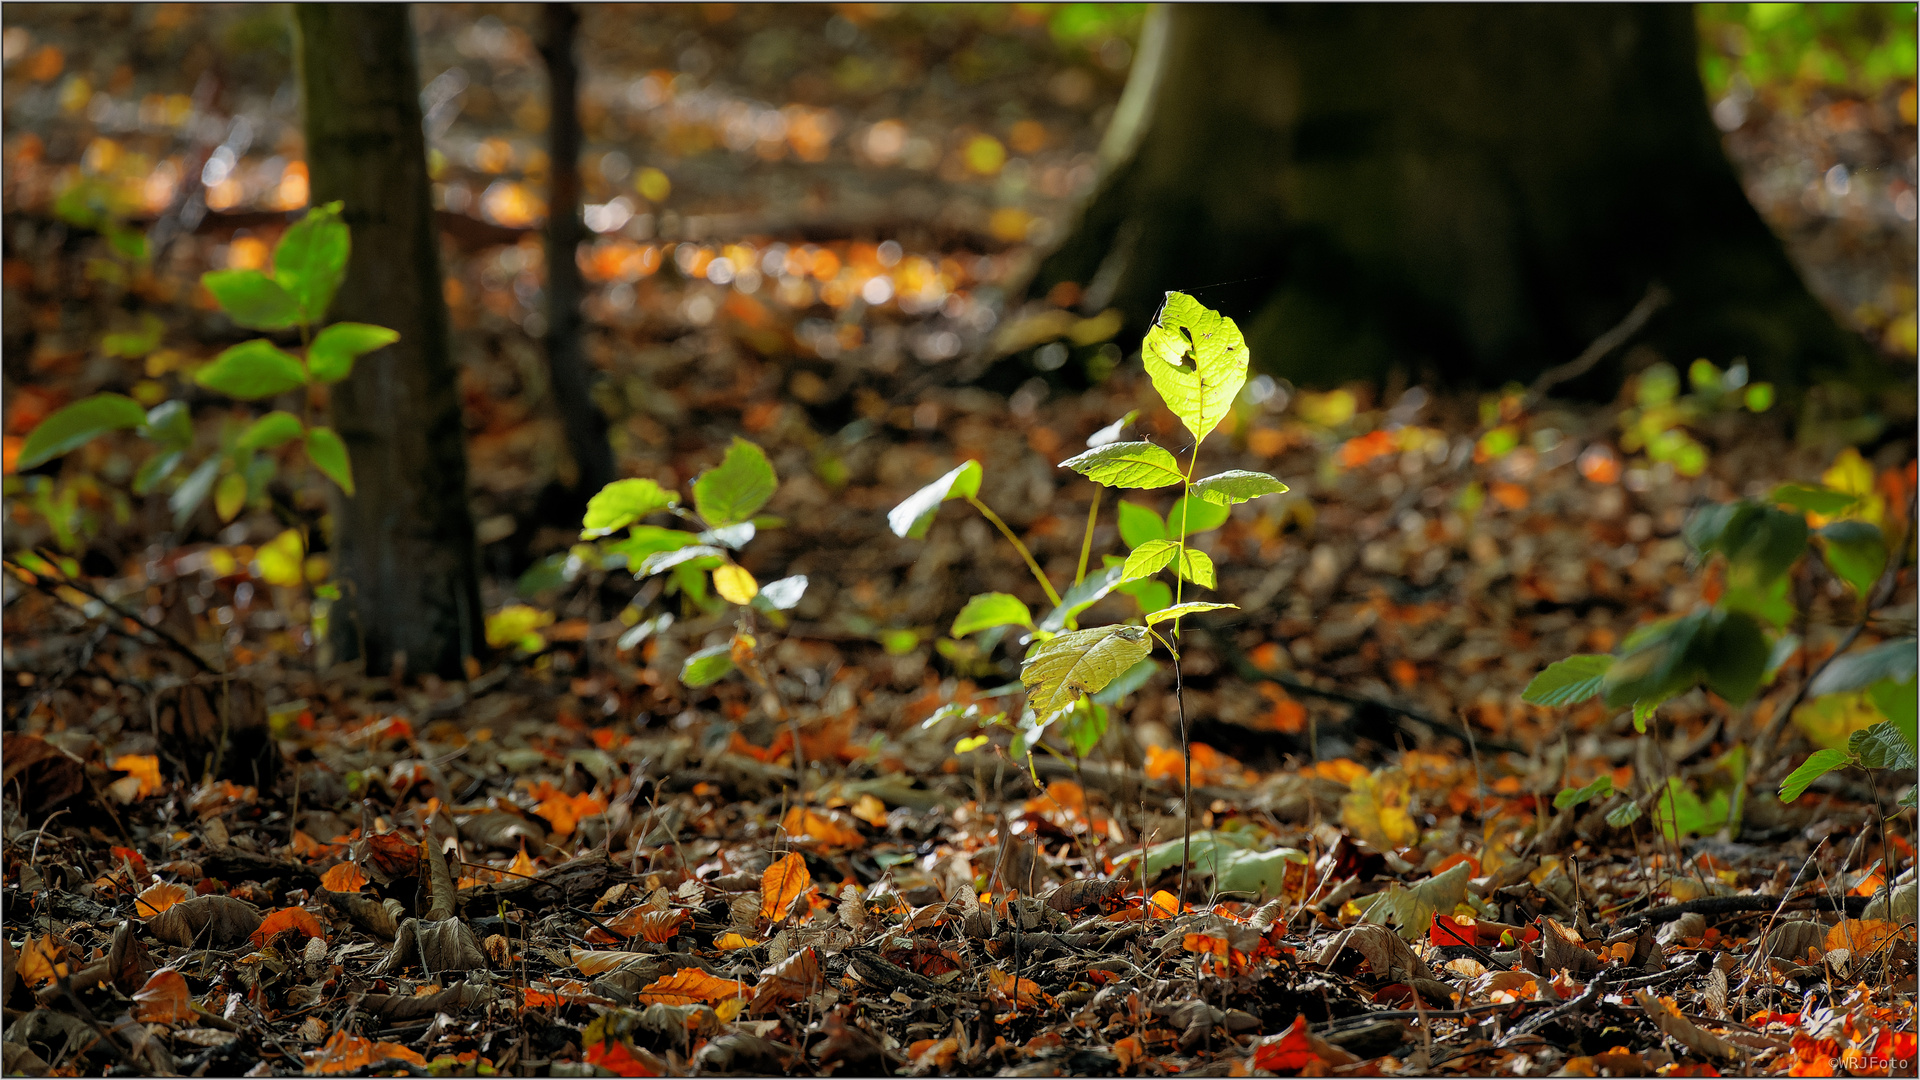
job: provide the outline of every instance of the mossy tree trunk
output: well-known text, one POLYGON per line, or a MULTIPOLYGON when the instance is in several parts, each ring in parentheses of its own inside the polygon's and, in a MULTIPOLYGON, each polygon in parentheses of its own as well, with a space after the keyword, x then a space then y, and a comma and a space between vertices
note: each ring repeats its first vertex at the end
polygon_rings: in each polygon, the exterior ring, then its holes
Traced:
POLYGON ((391 327, 401 335, 397 344, 361 359, 350 378, 333 387, 333 421, 351 452, 356 495, 337 500, 334 523, 335 565, 344 596, 335 609, 333 643, 339 659, 364 657, 369 675, 399 670, 463 678, 467 660, 485 648, 463 431, 443 296, 419 102, 420 88, 408 5, 403 4, 297 4, 296 13, 312 199, 317 203, 342 199, 353 242, 348 272, 329 316, 391 327))
MULTIPOLYGON (((1644 336, 1670 360, 1748 358, 1759 377, 1801 383, 1822 371, 1858 373, 1870 355, 1807 291, 1776 240, 1745 197, 1712 125, 1699 76, 1693 14, 1688 5, 1455 5, 1277 4, 1156 7, 1102 152, 1103 180, 1074 230, 1036 273, 1035 296, 1066 280, 1084 286, 1083 308, 1121 307, 1134 334, 1146 326, 1167 290, 1186 290, 1239 320, 1259 367, 1311 385, 1382 376, 1397 367, 1412 377, 1489 386, 1529 377, 1572 356, 1624 316, 1657 280, 1675 296, 1644 336)), ((1604 393, 1617 368, 1597 370, 1581 389, 1604 393)))

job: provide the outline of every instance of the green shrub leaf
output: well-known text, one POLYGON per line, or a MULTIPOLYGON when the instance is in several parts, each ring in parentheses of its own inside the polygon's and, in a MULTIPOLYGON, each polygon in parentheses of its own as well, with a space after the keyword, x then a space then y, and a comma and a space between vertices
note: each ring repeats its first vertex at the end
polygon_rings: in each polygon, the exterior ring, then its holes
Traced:
POLYGON ((1170 292, 1142 347, 1143 362, 1156 391, 1197 440, 1204 440, 1228 413, 1246 378, 1250 353, 1236 324, 1183 293, 1170 292))
POLYGON ((1849 753, 1835 749, 1822 749, 1813 754, 1782 781, 1778 790, 1780 801, 1786 804, 1795 801, 1816 780, 1827 773, 1849 764, 1852 759, 1849 753))
POLYGON ((1794 507, 1803 511, 1828 516, 1836 515, 1853 506, 1858 500, 1857 496, 1821 487, 1790 483, 1777 486, 1769 496, 1771 501, 1794 507))
POLYGON ((1147 625, 1152 626, 1162 622, 1208 611, 1231 609, 1238 609, 1238 605, 1221 603, 1197 602, 1187 602, 1157 610, 1146 616, 1147 625))
POLYGON ((1166 538, 1166 524, 1158 513, 1150 508, 1122 500, 1117 507, 1119 532, 1124 543, 1131 549, 1147 542, 1166 538))
POLYGON ((691 544, 673 550, 663 551, 647 556, 637 566, 633 566, 632 573, 636 578, 650 576, 687 564, 696 570, 710 570, 726 562, 724 549, 709 545, 691 544))
POLYGON ((1169 537, 1188 536, 1218 528, 1228 519, 1230 512, 1226 505, 1202 500, 1189 494, 1176 501, 1167 514, 1166 520, 1169 537))
POLYGON ((255 339, 228 348, 195 375, 195 382, 208 389, 242 400, 255 400, 274 396, 303 386, 306 382, 306 372, 297 359, 262 339, 255 339))
POLYGON ((731 655, 731 647, 724 644, 703 649, 689 655, 683 663, 679 676, 682 683, 691 688, 703 688, 713 684, 736 668, 731 655))
POLYGON ((1608 825, 1615 828, 1626 828, 1643 815, 1637 801, 1630 800, 1607 812, 1605 819, 1608 825))
POLYGON ((348 227, 340 219, 342 204, 336 201, 312 209, 283 235, 273 253, 274 280, 296 303, 310 325, 321 322, 345 274, 351 245, 348 227))
POLYGON ((1061 463, 1061 467, 1069 468, 1104 486, 1128 489, 1150 489, 1177 485, 1184 482, 1184 476, 1172 454, 1151 442, 1140 441, 1107 444, 1090 449, 1061 463))
POLYGON ((1915 681, 1910 678, 1903 682, 1892 679, 1885 679, 1870 686, 1867 691, 1868 697, 1876 709, 1892 723, 1916 748, 1920 748, 1920 699, 1917 699, 1915 681))
POLYGON ((1869 522, 1849 519, 1830 523, 1817 532, 1823 543, 1825 561, 1835 574, 1850 585, 1864 598, 1869 594, 1886 566, 1888 554, 1884 537, 1880 529, 1869 522))
POLYGON ((310 461, 324 474, 335 482, 347 496, 352 496, 355 490, 348 451, 338 434, 329 427, 316 426, 308 430, 305 441, 305 450, 310 461))
POLYGON ((1062 597, 1060 605, 1043 617, 1038 628, 1044 631, 1055 632, 1065 628, 1081 612, 1119 588, 1123 579, 1120 566, 1114 565, 1099 574, 1091 574, 1068 590, 1062 597))
POLYGON ((316 335, 307 353, 308 369, 315 382, 332 383, 348 378, 357 357, 399 341, 399 333, 388 328, 363 323, 341 322, 327 326, 316 335))
POLYGON ((651 513, 677 505, 678 497, 651 479, 630 478, 611 482, 591 498, 583 519, 582 539, 591 539, 606 535, 642 519, 651 513))
POLYGON ((1556 795, 1554 802, 1556 809, 1565 809, 1580 805, 1592 799, 1611 795, 1614 791, 1611 774, 1603 774, 1579 789, 1568 788, 1561 791, 1556 795))
POLYGON ((1037 645, 1024 662, 1021 678, 1029 693, 1028 704, 1037 716, 1047 716, 1071 703, 1076 693, 1096 693, 1147 656, 1152 646, 1144 626, 1112 625, 1063 633, 1037 645))
POLYGON ((276 410, 254 421, 240 437, 238 444, 243 449, 262 450, 275 448, 301 436, 305 429, 300 420, 289 412, 276 410))
POLYGON ((1247 501, 1266 495, 1288 492, 1288 486, 1270 475, 1246 470, 1230 470, 1195 481, 1189 490, 1191 495, 1210 503, 1229 505, 1247 501))
POLYGON ((962 609, 952 626, 950 635, 956 638, 994 627, 1010 625, 1033 626, 1032 616, 1026 604, 1010 594, 996 592, 973 596, 962 609))
POLYGON ((1522 693, 1522 700, 1531 704, 1546 706, 1561 706, 1585 701, 1601 691, 1603 679, 1615 661, 1612 656, 1601 654, 1583 654, 1570 657, 1550 665, 1532 680, 1522 693))
POLYGON ((1883 720, 1864 730, 1853 732, 1849 738, 1848 751, 1868 768, 1904 770, 1910 772, 1920 765, 1914 746, 1893 722, 1883 720))
POLYGON ((168 446, 183 449, 193 441, 194 435, 190 411, 186 403, 175 398, 162 402, 147 412, 142 434, 149 438, 168 446))
POLYGON ((214 485, 218 479, 221 458, 216 456, 208 459, 195 468, 181 483, 169 497, 169 507, 173 510, 176 527, 183 526, 213 490, 214 485))
POLYGON ((1703 645, 1704 681, 1708 688, 1729 702, 1738 705, 1750 700, 1760 687, 1772 650, 1759 623, 1745 612, 1733 611, 1725 614, 1703 645))
POLYGON ((148 412, 134 399, 120 394, 102 393, 74 402, 49 415, 30 432, 21 448, 15 468, 28 469, 65 454, 107 432, 144 427, 148 419, 148 412))
POLYGON ((777 488, 777 478, 773 468, 760 447, 736 436, 720 465, 702 472, 693 483, 694 508, 709 525, 721 526, 747 521, 771 498, 777 488))
POLYGON ((969 460, 917 491, 891 510, 888 515, 889 526, 896 535, 905 538, 918 539, 924 537, 940 505, 946 500, 976 496, 979 490, 982 473, 979 461, 969 460))
POLYGON ((237 325, 258 330, 277 330, 292 327, 301 321, 300 303, 280 285, 259 270, 213 270, 203 274, 201 281, 224 311, 237 325))
POLYGON ((1214 566, 1210 557, 1203 552, 1191 547, 1184 547, 1172 540, 1148 541, 1135 549, 1123 564, 1121 578, 1125 582, 1149 577, 1172 563, 1177 552, 1181 556, 1180 577, 1210 588, 1215 584, 1214 566))
POLYGON ((1911 636, 1891 640, 1867 649, 1848 653, 1832 659, 1808 686, 1808 697, 1814 697, 1866 688, 1884 679, 1892 679, 1898 682, 1913 682, 1919 662, 1916 658, 1918 642, 1911 636))

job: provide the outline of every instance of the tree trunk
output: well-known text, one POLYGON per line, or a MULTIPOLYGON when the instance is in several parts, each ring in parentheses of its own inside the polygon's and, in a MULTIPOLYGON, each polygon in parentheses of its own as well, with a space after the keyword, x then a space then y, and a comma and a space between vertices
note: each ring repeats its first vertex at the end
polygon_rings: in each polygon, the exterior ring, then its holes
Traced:
POLYGON ((582 138, 578 107, 578 71, 573 47, 580 16, 571 3, 551 3, 542 8, 544 34, 541 49, 550 77, 549 129, 550 176, 546 241, 548 318, 546 342, 551 383, 577 473, 575 491, 581 503, 616 478, 606 418, 591 396, 592 374, 583 351, 581 302, 584 291, 576 254, 582 239, 580 160, 582 138))
POLYGON ((408 5, 295 4, 312 198, 316 203, 343 199, 353 244, 346 277, 330 316, 388 326, 401 334, 397 344, 362 358, 332 393, 333 420, 351 453, 356 495, 336 502, 334 537, 343 596, 335 609, 333 643, 339 659, 364 658, 369 675, 408 670, 458 678, 484 644, 461 415, 449 343, 418 97, 420 89, 408 5))
MULTIPOLYGON (((1808 291, 1741 189, 1712 124, 1699 78, 1693 12, 1688 5, 1273 5, 1167 5, 1151 14, 1136 64, 1102 148, 1103 180, 1074 231, 1036 272, 1036 296, 1067 280, 1084 286, 1083 309, 1122 308, 1132 335, 1144 330, 1167 290, 1186 290, 1241 322, 1257 366, 1309 385, 1383 376, 1396 367, 1415 377, 1487 386, 1526 378, 1570 357, 1621 319, 1657 280, 1675 296, 1644 337, 1671 361, 1748 359, 1757 377, 1802 384, 1818 373, 1859 373, 1873 364, 1864 343, 1841 329, 1808 291)), ((1620 377, 1617 363, 1577 387, 1605 394, 1620 377)))

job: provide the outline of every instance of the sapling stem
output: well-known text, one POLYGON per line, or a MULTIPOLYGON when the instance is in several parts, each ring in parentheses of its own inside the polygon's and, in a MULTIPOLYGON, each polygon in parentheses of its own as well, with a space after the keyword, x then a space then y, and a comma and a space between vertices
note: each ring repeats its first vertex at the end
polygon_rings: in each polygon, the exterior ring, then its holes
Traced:
POLYGON ((1092 540, 1103 492, 1103 488, 1096 484, 1092 502, 1090 507, 1074 583, 1076 587, 1084 581, 1090 559, 1092 540))
MULTIPOLYGON (((1183 768, 1183 821, 1180 890, 1176 902, 1176 915, 1180 905, 1185 903, 1188 884, 1192 822, 1192 764, 1187 719, 1184 704, 1183 682, 1178 653, 1170 647, 1175 675, 1175 690, 1183 768)), ((1175 604, 1180 604, 1185 576, 1185 543, 1192 477, 1196 468, 1200 439, 1196 438, 1182 484, 1174 566, 1176 579, 1175 604)), ((1178 641, 1180 634, 1180 618, 1175 616, 1170 629, 1173 640, 1178 641)))
POLYGON ((1046 576, 1029 550, 1004 521, 976 496, 967 495, 966 500, 999 529, 1020 554, 1054 606, 1059 607, 1062 602, 1060 596, 1046 576))

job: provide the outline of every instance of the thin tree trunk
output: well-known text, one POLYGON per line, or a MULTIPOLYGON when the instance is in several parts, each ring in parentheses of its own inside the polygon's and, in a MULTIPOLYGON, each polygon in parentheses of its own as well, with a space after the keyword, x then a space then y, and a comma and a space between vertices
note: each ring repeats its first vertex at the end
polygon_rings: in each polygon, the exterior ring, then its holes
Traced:
POLYGON ((580 16, 572 3, 552 3, 542 7, 543 39, 541 48, 550 81, 549 126, 550 179, 546 241, 548 320, 546 343, 551 382, 577 473, 576 492, 584 500, 615 479, 615 465, 607 436, 608 420, 592 398, 592 374, 583 350, 583 320, 580 307, 584 291, 575 253, 584 237, 581 214, 580 160, 582 139, 578 108, 578 70, 573 48, 580 16))
POLYGON ((420 88, 408 5, 297 4, 296 13, 312 198, 317 203, 342 199, 353 242, 348 271, 330 317, 392 327, 401 335, 396 344, 359 360, 351 377, 333 387, 332 419, 351 452, 356 494, 336 503, 333 539, 343 598, 335 609, 333 642, 339 659, 363 657, 372 676, 408 670, 459 678, 484 644, 462 422, 448 332, 418 97, 420 88))
MULTIPOLYGON (((1390 372, 1486 385, 1526 379, 1570 356, 1625 315, 1656 280, 1675 296, 1644 336, 1671 361, 1750 359, 1756 377, 1806 383, 1818 372, 1858 374, 1872 360, 1812 297, 1741 189, 1706 109, 1691 7, 1684 5, 1191 4, 1156 7, 1102 151, 1103 180, 1073 231, 1037 272, 1033 296, 1068 280, 1084 287, 1085 308, 1120 307, 1137 334, 1170 290, 1187 290, 1241 322, 1257 366, 1316 385, 1390 372)), ((1580 390, 1607 393, 1620 371, 1596 371, 1580 390)))

